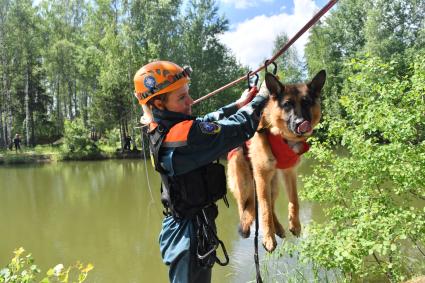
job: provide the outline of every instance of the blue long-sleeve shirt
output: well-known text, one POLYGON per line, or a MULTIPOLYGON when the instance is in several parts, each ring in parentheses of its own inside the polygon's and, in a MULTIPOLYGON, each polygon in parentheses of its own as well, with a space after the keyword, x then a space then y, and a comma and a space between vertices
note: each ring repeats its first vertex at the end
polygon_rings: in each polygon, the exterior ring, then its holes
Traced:
MULTIPOLYGON (((253 100, 242 108, 238 109, 235 103, 223 107, 216 111, 194 120, 188 134, 186 144, 178 147, 161 147, 159 154, 159 161, 161 165, 167 172, 169 176, 174 176, 186 173, 200 167, 208 164, 240 145, 254 135, 259 123, 262 111, 268 99, 261 96, 256 96, 253 100)), ((154 110, 154 116, 157 123, 168 119, 178 119, 183 120, 186 115, 174 112, 154 110)))

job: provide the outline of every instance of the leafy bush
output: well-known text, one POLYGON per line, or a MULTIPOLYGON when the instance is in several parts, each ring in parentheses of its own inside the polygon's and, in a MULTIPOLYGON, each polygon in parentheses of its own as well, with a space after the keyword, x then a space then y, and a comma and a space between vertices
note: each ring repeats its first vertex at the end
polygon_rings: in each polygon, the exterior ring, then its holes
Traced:
POLYGON ((66 120, 64 124, 65 127, 64 132, 64 145, 67 152, 72 152, 91 151, 96 148, 94 141, 90 139, 90 133, 88 129, 86 129, 81 119, 76 119, 72 121, 66 120))
MULTIPOLYGON (((31 254, 24 255, 25 250, 22 247, 14 251, 15 256, 14 256, 9 264, 4 268, 0 270, 0 282, 11 283, 27 283, 36 282, 36 278, 41 272, 39 268, 34 264, 34 260, 31 254)), ((83 265, 82 263, 77 262, 74 266, 65 267, 61 264, 56 265, 55 267, 48 270, 45 277, 39 283, 68 282, 76 282, 80 283, 85 281, 89 272, 94 268, 92 264, 83 265)))
POLYGON ((107 130, 105 134, 100 140, 100 145, 105 146, 103 147, 111 148, 114 152, 117 148, 121 148, 121 141, 119 128, 114 128, 110 130, 107 130))
POLYGON ((64 126, 65 127, 64 134, 64 143, 63 147, 64 151, 61 159, 69 160, 67 159, 96 159, 103 158, 100 150, 97 146, 95 142, 90 137, 90 133, 88 129, 86 129, 81 119, 76 119, 72 121, 65 121, 64 126))
POLYGON ((397 73, 397 62, 384 63, 378 59, 367 57, 349 62, 345 70, 347 79, 340 102, 347 114, 346 118, 327 117, 329 126, 329 135, 332 140, 340 140, 346 152, 339 154, 334 150, 335 145, 332 141, 316 142, 311 151, 313 156, 318 162, 311 177, 304 178, 305 188, 302 194, 304 198, 322 203, 326 206, 327 222, 322 224, 312 223, 306 230, 300 253, 303 261, 307 262, 312 261, 328 269, 339 269, 349 279, 384 277, 393 282, 404 280, 417 274, 425 273, 425 255, 424 251, 425 227, 425 176, 424 172, 425 164, 425 56, 421 53, 415 57, 409 74, 401 76, 397 73))

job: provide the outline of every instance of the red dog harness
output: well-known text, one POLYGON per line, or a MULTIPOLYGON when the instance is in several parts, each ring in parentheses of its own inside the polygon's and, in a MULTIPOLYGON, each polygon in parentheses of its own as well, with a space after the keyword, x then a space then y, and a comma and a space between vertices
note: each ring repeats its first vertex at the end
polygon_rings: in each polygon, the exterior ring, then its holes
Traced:
MULTIPOLYGON (((286 169, 295 166, 299 160, 300 156, 301 155, 309 150, 310 147, 306 141, 302 141, 300 150, 297 154, 288 144, 286 140, 279 135, 274 135, 267 130, 266 135, 268 140, 273 154, 276 159, 276 168, 281 169, 286 169)), ((227 159, 230 160, 238 149, 234 149, 228 153, 227 159)), ((247 141, 245 146, 249 147, 250 141, 247 141)))

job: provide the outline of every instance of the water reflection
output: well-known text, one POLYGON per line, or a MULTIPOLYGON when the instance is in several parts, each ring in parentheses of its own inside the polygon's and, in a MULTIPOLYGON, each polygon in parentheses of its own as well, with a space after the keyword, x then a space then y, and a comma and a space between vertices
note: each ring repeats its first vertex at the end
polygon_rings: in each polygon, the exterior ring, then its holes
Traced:
MULTIPOLYGON (((0 266, 4 266, 11 257, 13 249, 22 246, 34 254, 36 262, 44 271, 58 263, 69 265, 79 260, 94 263, 95 269, 90 273, 88 282, 167 282, 167 269, 162 263, 159 252, 158 239, 162 217, 162 207, 159 200, 159 178, 153 171, 149 164, 148 172, 153 190, 154 202, 151 198, 143 162, 136 160, 114 160, 98 162, 71 162, 40 166, 0 167, 0 221, 2 225, 0 237, 0 266)), ((247 282, 255 279, 255 269, 253 259, 253 236, 248 239, 241 239, 237 233, 238 215, 233 198, 229 196, 230 206, 229 210, 220 202, 220 214, 217 221, 219 235, 226 244, 231 260, 229 267, 214 267, 213 282, 247 282)), ((304 224, 312 219, 319 220, 322 216, 321 210, 316 206, 308 203, 302 203, 301 218, 304 224)), ((287 228, 287 203, 283 190, 276 205, 281 222, 287 228)), ((296 265, 296 260, 285 258, 285 266, 296 265)), ((308 174, 308 164, 303 164, 300 171, 308 174)), ((264 250, 260 247, 260 258, 265 259, 264 250)), ((288 234, 289 241, 295 239, 288 234)))

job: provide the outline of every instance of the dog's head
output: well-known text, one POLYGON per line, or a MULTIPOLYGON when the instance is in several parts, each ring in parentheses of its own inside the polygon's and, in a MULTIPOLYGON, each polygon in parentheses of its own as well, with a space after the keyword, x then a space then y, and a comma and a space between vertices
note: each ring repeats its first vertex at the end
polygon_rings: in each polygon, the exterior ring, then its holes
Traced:
POLYGON ((265 81, 266 86, 270 93, 271 98, 268 105, 265 110, 262 122, 263 126, 269 126, 272 133, 281 135, 288 140, 297 141, 303 140, 312 134, 313 129, 319 122, 321 117, 320 94, 326 79, 326 72, 322 69, 309 83, 299 84, 292 84, 284 85, 272 74, 266 72, 265 81))

